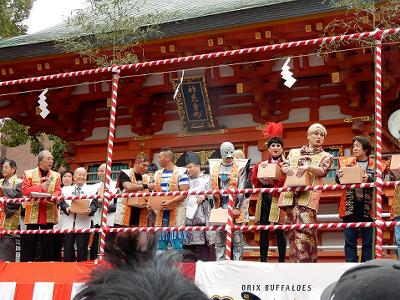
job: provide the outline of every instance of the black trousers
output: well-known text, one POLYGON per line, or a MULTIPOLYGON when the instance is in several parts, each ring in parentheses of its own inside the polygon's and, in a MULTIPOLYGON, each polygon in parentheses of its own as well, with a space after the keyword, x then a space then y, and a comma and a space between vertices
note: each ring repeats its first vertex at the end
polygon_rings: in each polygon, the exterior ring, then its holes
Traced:
POLYGON ((62 261, 62 255, 61 257, 62 249, 63 234, 54 234, 53 237, 54 255, 54 261, 62 261))
MULTIPOLYGON (((94 233, 92 244, 90 250, 90 260, 95 260, 98 258, 99 246, 100 233, 99 232, 95 232, 97 233, 94 233)), ((112 232, 114 233, 107 233, 106 236, 106 245, 105 250, 106 252, 108 248, 111 247, 114 242, 116 237, 116 233, 112 232)), ((94 226, 91 227, 93 228, 100 228, 99 224, 94 226)))
MULTIPOLYGON (((268 194, 262 194, 262 199, 260 221, 260 225, 266 225, 270 224, 269 219, 272 201, 272 195, 268 194)), ((286 239, 283 230, 274 230, 277 241, 277 244, 279 256, 279 262, 284 262, 286 253, 286 239)), ((260 258, 262 262, 266 262, 267 260, 269 245, 269 232, 264 230, 260 231, 260 258)))
POLYGON ((88 255, 88 247, 89 235, 91 234, 85 233, 70 233, 64 235, 64 262, 71 262, 76 261, 80 262, 83 261, 87 261, 88 255), (77 254, 75 257, 75 253, 74 244, 74 243, 76 239, 77 249, 77 254))
MULTIPOLYGON (((21 248, 21 262, 36 261, 54 261, 54 238, 52 234, 20 234, 21 248), (36 256, 37 243, 39 243, 40 249, 40 254, 36 256)), ((53 224, 27 224, 27 230, 48 229, 53 229, 53 224)))

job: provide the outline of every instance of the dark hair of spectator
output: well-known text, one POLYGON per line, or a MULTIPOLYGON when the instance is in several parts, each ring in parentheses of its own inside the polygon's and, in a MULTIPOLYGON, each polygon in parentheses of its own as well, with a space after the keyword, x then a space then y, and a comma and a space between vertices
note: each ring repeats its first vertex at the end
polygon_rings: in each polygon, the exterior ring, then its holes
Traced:
POLYGON ((360 136, 353 138, 353 144, 356 141, 360 143, 361 144, 364 151, 366 151, 366 155, 369 156, 371 154, 372 150, 372 146, 369 139, 365 137, 360 136))
POLYGON ((155 173, 158 169, 158 168, 157 164, 153 163, 151 163, 148 168, 148 173, 155 173))
POLYGON ((17 169, 17 165, 15 161, 10 159, 5 159, 2 163, 2 165, 6 164, 7 162, 11 168, 14 169, 14 174, 15 174, 17 169))
POLYGON ((79 293, 75 296, 75 300, 83 299, 88 300, 94 299, 99 300, 113 299, 150 300, 156 299, 171 300, 206 300, 207 296, 190 280, 182 276, 179 270, 176 266, 176 261, 173 256, 166 254, 155 257, 155 239, 150 239, 147 250, 143 251, 138 245, 137 233, 123 236, 118 235, 114 245, 110 245, 106 246, 106 258, 108 266, 97 268, 92 272, 91 279, 79 293))
POLYGON ((284 146, 283 140, 279 137, 273 137, 269 139, 267 143, 267 146, 268 148, 274 143, 280 144, 283 148, 284 146))

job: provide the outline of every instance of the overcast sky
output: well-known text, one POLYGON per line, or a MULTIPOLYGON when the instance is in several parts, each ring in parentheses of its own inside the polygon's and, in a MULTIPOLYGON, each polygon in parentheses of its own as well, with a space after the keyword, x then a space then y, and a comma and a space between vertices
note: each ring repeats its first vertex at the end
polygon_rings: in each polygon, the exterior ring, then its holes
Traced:
POLYGON ((82 8, 85 6, 86 0, 36 0, 34 4, 29 17, 26 22, 28 26, 28 33, 32 33, 37 32, 62 22, 65 18, 69 16, 71 12, 76 9, 82 8))

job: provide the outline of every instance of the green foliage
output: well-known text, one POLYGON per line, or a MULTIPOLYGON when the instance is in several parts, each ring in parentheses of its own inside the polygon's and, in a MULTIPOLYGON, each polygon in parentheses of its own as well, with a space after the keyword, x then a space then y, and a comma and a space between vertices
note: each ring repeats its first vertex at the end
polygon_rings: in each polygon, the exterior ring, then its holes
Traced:
MULTIPOLYGON (((43 133, 38 133, 34 135, 29 135, 28 128, 11 119, 5 119, 0 127, 1 139, 1 144, 10 147, 15 147, 26 144, 28 142, 30 142, 30 152, 35 155, 38 155, 40 151, 46 149, 45 145, 46 143, 46 135, 43 133)), ((67 144, 64 140, 57 136, 49 134, 47 138, 51 143, 50 149, 47 149, 52 153, 54 158, 54 162, 53 169, 56 170, 61 166, 67 166, 67 165, 64 159, 64 152, 67 148, 67 144)))
POLYGON ((2 124, 0 128, 1 138, 1 143, 9 147, 14 147, 25 144, 28 142, 29 138, 28 129, 24 126, 11 119, 5 119, 2 124))
POLYGON ((37 155, 43 150, 45 150, 44 144, 45 140, 44 141, 45 135, 41 133, 38 133, 38 134, 30 136, 29 138, 30 144, 30 149, 32 154, 37 155))
POLYGON ((52 147, 51 151, 53 155, 54 159, 54 163, 53 168, 54 170, 58 170, 60 166, 67 166, 67 165, 64 158, 64 153, 67 148, 67 144, 64 140, 57 136, 53 135, 48 135, 49 140, 52 141, 52 147))
POLYGON ((6 38, 26 33, 27 29, 27 26, 23 24, 23 21, 28 18, 31 9, 35 0, 0 0, 0 37, 6 38))
POLYGON ((116 64, 123 64, 134 63, 138 61, 138 57, 135 51, 135 47, 150 37, 153 38, 161 37, 162 33, 159 30, 158 24, 172 19, 175 14, 162 14, 156 11, 149 12, 145 0, 89 0, 90 7, 79 10, 67 20, 68 29, 70 30, 70 35, 57 39, 57 45, 64 51, 71 53, 78 53, 83 57, 87 57, 90 61, 95 63, 99 66, 110 66, 116 64))
MULTIPOLYGON (((327 3, 333 7, 346 9, 346 13, 344 17, 336 18, 325 27, 324 36, 341 35, 370 31, 374 31, 376 29, 386 29, 399 27, 400 23, 400 0, 375 1, 371 0, 326 0, 322 3, 327 3)), ((318 51, 318 53, 323 55, 329 52, 347 45, 353 45, 367 47, 371 47, 375 45, 376 40, 373 38, 369 39, 357 39, 349 41, 342 41, 334 43, 321 45, 318 51)), ((398 35, 391 35, 391 36, 383 38, 383 41, 391 41, 400 39, 398 35)))

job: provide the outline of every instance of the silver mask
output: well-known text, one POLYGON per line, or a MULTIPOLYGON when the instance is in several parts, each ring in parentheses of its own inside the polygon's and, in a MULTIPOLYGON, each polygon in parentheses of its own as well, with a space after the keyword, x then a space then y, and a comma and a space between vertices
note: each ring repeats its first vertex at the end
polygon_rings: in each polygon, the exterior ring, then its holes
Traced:
POLYGON ((232 158, 235 156, 233 156, 235 149, 233 144, 229 142, 223 142, 220 147, 220 151, 222 159, 228 158, 232 158))

